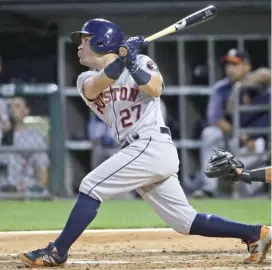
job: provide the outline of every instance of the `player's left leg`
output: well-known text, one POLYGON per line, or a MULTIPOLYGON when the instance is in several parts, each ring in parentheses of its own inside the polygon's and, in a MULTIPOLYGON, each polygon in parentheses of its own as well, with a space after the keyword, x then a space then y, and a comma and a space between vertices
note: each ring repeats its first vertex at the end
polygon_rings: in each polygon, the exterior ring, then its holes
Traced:
POLYGON ((179 233, 204 236, 208 237, 237 238, 243 240, 248 246, 250 256, 243 261, 246 263, 250 263, 261 262, 265 257, 271 244, 271 227, 268 227, 260 225, 249 225, 225 219, 215 215, 197 213, 189 203, 181 187, 176 174, 166 180, 146 187, 142 187, 137 190, 142 197, 149 203, 160 217, 172 228, 179 233))

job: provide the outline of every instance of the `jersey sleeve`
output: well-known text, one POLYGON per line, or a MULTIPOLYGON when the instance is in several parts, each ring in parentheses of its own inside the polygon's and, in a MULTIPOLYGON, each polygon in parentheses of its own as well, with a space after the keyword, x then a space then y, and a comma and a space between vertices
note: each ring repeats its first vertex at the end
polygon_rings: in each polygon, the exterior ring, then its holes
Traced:
POLYGON ((157 65, 151 58, 145 55, 140 55, 139 58, 139 68, 140 68, 145 71, 151 74, 155 74, 159 75, 162 81, 162 85, 163 89, 162 92, 164 89, 164 85, 163 78, 157 65))
POLYGON ((143 69, 144 70, 149 73, 153 73, 157 74, 162 77, 158 67, 156 63, 149 57, 145 55, 140 55, 138 60, 139 62, 139 68, 143 69))

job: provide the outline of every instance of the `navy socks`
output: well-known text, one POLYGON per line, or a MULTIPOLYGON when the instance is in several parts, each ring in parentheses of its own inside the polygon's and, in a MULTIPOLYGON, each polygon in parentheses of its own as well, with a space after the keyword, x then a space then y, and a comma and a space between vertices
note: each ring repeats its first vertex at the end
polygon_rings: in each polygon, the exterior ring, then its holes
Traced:
POLYGON ((71 212, 67 222, 64 229, 60 235, 55 241, 54 244, 57 249, 58 253, 61 257, 65 256, 71 246, 83 232, 91 222, 96 216, 100 205, 100 201, 98 201, 89 196, 82 193, 79 193, 78 199, 71 212))
POLYGON ((197 214, 192 224, 190 231, 190 235, 199 235, 209 237, 232 238, 236 238, 244 240, 253 242, 257 241, 260 237, 260 232, 262 225, 248 225, 228 220, 215 215, 201 214, 197 214))

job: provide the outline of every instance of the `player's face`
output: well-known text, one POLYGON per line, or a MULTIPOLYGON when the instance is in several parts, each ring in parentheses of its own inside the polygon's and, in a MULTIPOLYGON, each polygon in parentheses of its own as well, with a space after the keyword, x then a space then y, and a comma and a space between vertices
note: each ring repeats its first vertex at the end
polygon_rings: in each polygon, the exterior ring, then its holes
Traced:
POLYGON ((20 98, 13 98, 10 102, 10 115, 15 121, 16 122, 22 122, 25 117, 29 114, 29 110, 24 99, 20 98))
POLYGON ((78 55, 80 64, 84 65, 89 67, 96 68, 97 62, 98 57, 99 59, 99 55, 93 51, 91 50, 90 45, 91 36, 89 35, 82 35, 81 38, 81 43, 78 47, 78 55))
POLYGON ((242 80, 250 70, 250 66, 249 65, 245 63, 241 63, 237 64, 235 63, 227 62, 225 65, 225 72, 228 77, 233 81, 236 82, 242 80))

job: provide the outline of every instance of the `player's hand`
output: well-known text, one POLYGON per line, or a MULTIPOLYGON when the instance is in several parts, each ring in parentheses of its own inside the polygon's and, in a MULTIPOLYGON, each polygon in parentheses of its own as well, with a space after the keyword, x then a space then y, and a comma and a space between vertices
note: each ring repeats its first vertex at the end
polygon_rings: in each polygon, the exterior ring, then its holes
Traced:
POLYGON ((10 121, 11 120, 9 120, 5 118, 3 119, 2 117, 2 120, 0 115, 0 124, 2 127, 2 131, 4 132, 8 132, 12 129, 12 125, 10 121))
POLYGON ((224 180, 234 182, 241 180, 246 182, 249 183, 247 178, 240 177, 241 175, 244 171, 244 165, 241 161, 237 160, 235 156, 228 152, 221 149, 217 149, 219 150, 214 150, 214 154, 211 157, 208 163, 208 166, 205 172, 206 176, 210 178, 219 178, 220 180, 224 180))
POLYGON ((137 56, 147 44, 144 40, 144 37, 140 36, 135 36, 137 37, 132 37, 122 44, 119 46, 124 48, 127 50, 127 54, 124 56, 119 55, 120 60, 124 63, 127 69, 132 73, 136 71, 138 67, 136 62, 137 56))
POLYGON ((126 43, 129 44, 130 47, 134 50, 138 51, 138 53, 142 51, 142 50, 145 46, 148 43, 144 41, 144 37, 142 36, 135 36, 137 37, 132 37, 127 40, 126 43))

